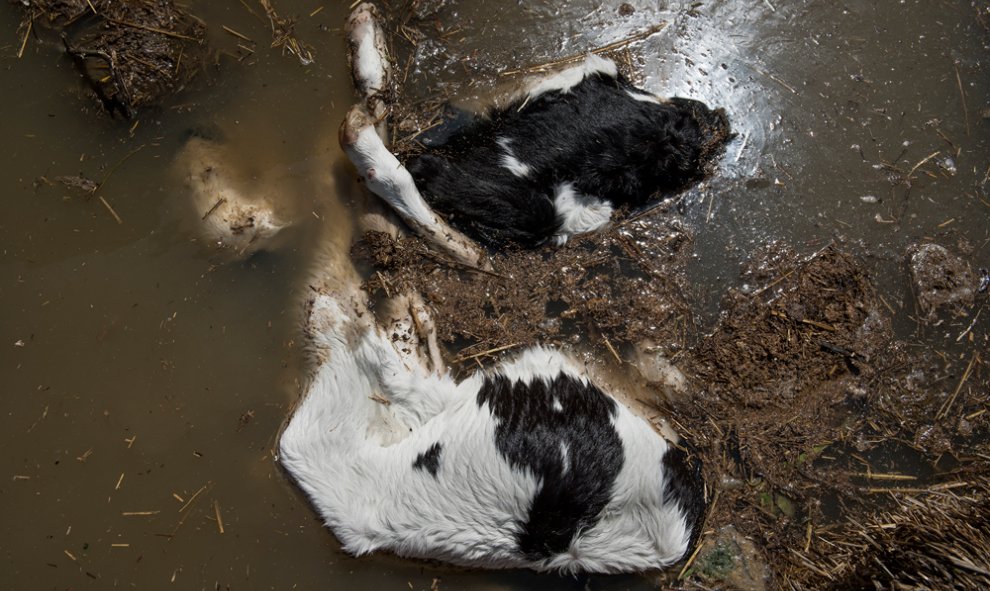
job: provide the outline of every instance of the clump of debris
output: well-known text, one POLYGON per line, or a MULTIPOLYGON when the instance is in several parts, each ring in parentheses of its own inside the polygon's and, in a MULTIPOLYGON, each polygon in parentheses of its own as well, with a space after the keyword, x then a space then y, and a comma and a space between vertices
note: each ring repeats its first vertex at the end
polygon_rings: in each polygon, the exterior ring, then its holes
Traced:
POLYGON ((965 311, 973 305, 978 287, 975 277, 966 261, 952 253, 943 246, 933 243, 924 243, 912 247, 908 253, 908 263, 915 293, 922 317, 926 321, 932 321, 939 310, 946 310, 955 315, 965 315, 965 311))
POLYGON ((899 498, 895 508, 872 517, 868 521, 845 530, 829 532, 825 538, 832 550, 818 557, 821 574, 804 588, 816 583, 821 588, 840 590, 906 589, 921 590, 952 589, 962 591, 976 591, 990 588, 990 492, 990 481, 984 476, 974 476, 974 481, 959 491, 946 489, 922 496, 906 496, 899 498))
POLYGON ((791 406, 824 381, 850 378, 848 388, 872 371, 871 360, 892 337, 889 320, 882 316, 880 304, 871 285, 852 256, 831 246, 807 258, 801 258, 787 248, 777 245, 755 254, 742 276, 744 289, 731 290, 722 304, 724 316, 713 334, 701 342, 694 358, 694 374, 707 383, 710 392, 734 404, 752 408, 791 406))
POLYGON ((130 118, 141 108, 161 102, 164 98, 180 91, 201 71, 203 58, 207 53, 205 24, 172 0, 132 0, 125 2, 110 0, 10 0, 23 8, 25 15, 20 29, 23 36, 21 51, 37 25, 59 36, 67 54, 71 56, 90 88, 108 112, 130 118))
POLYGON ((605 234, 573 239, 561 248, 530 251, 520 250, 494 254, 491 272, 467 268, 431 251, 425 243, 414 237, 397 240, 385 234, 369 234, 354 248, 358 259, 368 261, 375 270, 365 287, 373 294, 389 295, 410 290, 420 293, 442 322, 438 322, 438 337, 454 350, 453 362, 470 371, 485 358, 500 352, 535 343, 586 343, 612 356, 624 345, 648 340, 665 345, 661 353, 669 358, 683 350, 694 323, 684 296, 683 259, 693 239, 683 223, 675 216, 660 220, 631 217, 605 234))

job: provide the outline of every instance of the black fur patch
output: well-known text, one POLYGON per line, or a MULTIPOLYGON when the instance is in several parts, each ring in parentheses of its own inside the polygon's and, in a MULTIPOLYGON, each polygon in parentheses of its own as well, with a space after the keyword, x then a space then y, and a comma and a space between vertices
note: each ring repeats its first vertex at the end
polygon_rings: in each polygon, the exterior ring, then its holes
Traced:
POLYGON ((477 396, 479 407, 487 403, 497 422, 495 444, 500 453, 514 469, 531 471, 542 483, 533 499, 526 521, 519 524, 518 544, 523 555, 532 560, 540 560, 566 551, 576 535, 595 525, 600 513, 610 499, 615 480, 625 462, 622 442, 611 421, 617 412, 616 403, 594 386, 561 374, 549 382, 538 379, 529 384, 499 376, 486 378, 477 396), (554 409, 554 399, 562 406, 562 410, 554 409))
POLYGON ((621 76, 615 78, 598 74, 589 76, 568 92, 548 92, 526 102, 517 102, 452 134, 444 145, 429 148, 427 152, 406 163, 426 201, 452 224, 476 239, 496 247, 510 242, 533 247, 553 236, 559 228, 553 201, 557 185, 570 182, 579 193, 609 201, 615 206, 640 205, 664 193, 674 192, 702 178, 731 135, 723 110, 711 110, 700 102, 677 98, 663 103, 635 100, 627 92, 640 92, 621 76), (530 174, 520 178, 501 164, 507 149, 497 141, 507 142, 513 157, 530 168, 530 174))
POLYGON ((443 448, 441 442, 435 443, 424 452, 418 455, 412 466, 415 469, 424 470, 436 478, 440 463, 440 457, 443 448))
POLYGON ((664 502, 676 502, 685 516, 685 521, 691 532, 691 536, 687 551, 690 552, 700 536, 705 511, 704 482, 701 472, 701 463, 695 458, 688 455, 684 450, 670 445, 662 459, 663 471, 666 484, 664 492, 664 502))

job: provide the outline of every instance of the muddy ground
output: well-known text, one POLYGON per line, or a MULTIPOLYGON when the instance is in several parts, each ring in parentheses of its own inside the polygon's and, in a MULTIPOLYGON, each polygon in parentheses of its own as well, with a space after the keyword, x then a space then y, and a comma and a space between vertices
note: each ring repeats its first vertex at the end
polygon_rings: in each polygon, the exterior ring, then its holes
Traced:
MULTIPOLYGON (((83 72, 39 14, 25 26, 22 2, 2 3, 8 41, 0 49, 3 119, 10 150, 0 164, 6 198, 0 202, 0 347, 6 397, 0 424, 4 475, 0 585, 5 588, 438 589, 871 589, 894 579, 922 588, 987 588, 988 332, 987 294, 990 130, 986 65, 990 18, 985 3, 884 0, 879 2, 529 2, 493 12, 491 2, 459 0, 398 3, 391 28, 405 111, 396 114, 395 144, 409 151, 446 100, 473 107, 547 63, 605 46, 637 83, 654 92, 692 97, 726 108, 738 135, 709 180, 650 211, 626 212, 607 233, 554 248, 496 255, 492 274, 452 265, 417 241, 368 236, 353 251, 367 268, 367 290, 380 295, 409 285, 423 291, 438 318, 448 361, 457 372, 471 371, 532 342, 560 344, 637 383, 656 417, 668 417, 704 461, 712 503, 699 553, 669 574, 620 577, 558 577, 522 572, 470 571, 383 555, 347 557, 272 457, 273 442, 300 391, 303 372, 298 303, 316 234, 327 228, 348 236, 354 176, 336 145, 335 130, 354 98, 340 34, 347 3, 284 1, 175 3, 205 22, 204 72, 185 80, 195 43, 166 34, 180 53, 154 53, 178 71, 180 84, 124 117, 111 118, 91 83, 94 79, 111 95, 124 86, 91 55, 83 72), (277 188, 295 225, 278 248, 237 264, 196 238, 181 183, 169 170, 191 129, 220 129, 248 187, 277 188), (666 363, 681 369, 687 382, 664 382, 666 363)), ((107 32, 96 19, 69 34, 107 32)), ((87 6, 69 0, 27 5, 87 6)))

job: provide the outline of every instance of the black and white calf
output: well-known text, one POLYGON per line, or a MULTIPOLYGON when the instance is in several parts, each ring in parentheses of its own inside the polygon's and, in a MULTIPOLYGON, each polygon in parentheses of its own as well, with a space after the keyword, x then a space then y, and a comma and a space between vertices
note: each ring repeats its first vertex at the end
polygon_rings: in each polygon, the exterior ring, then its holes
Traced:
POLYGON ((357 555, 386 549, 402 556, 437 559, 457 564, 492 568, 525 567, 546 571, 616 573, 667 567, 683 558, 698 535, 705 504, 702 479, 685 454, 657 434, 649 424, 590 382, 565 354, 544 348, 532 348, 491 372, 477 374, 459 383, 400 357, 393 343, 381 330, 360 320, 370 315, 331 295, 319 295, 312 304, 309 323, 313 347, 321 362, 305 396, 280 439, 280 459, 348 551, 357 555))
POLYGON ((706 175, 732 133, 723 110, 712 110, 695 100, 675 98, 666 101, 633 86, 619 74, 614 62, 589 54, 583 63, 538 82, 517 100, 458 131, 445 143, 409 160, 408 171, 395 171, 394 158, 383 157, 385 145, 366 145, 379 139, 352 127, 342 134, 345 149, 361 175, 371 181, 370 188, 408 218, 407 211, 431 206, 454 227, 490 247, 511 243, 534 247, 549 240, 564 242, 569 236, 598 230, 609 221, 615 207, 638 206, 688 186, 706 175))

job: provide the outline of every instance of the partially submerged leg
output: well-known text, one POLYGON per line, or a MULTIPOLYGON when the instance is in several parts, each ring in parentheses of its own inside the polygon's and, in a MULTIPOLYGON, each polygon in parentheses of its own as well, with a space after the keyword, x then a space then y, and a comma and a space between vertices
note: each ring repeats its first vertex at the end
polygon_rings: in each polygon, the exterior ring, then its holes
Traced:
POLYGON ((345 34, 349 43, 349 55, 355 87, 364 99, 368 110, 375 118, 380 134, 384 137, 386 129, 384 121, 388 104, 387 98, 390 69, 390 59, 376 8, 371 3, 361 3, 354 8, 348 18, 345 27, 345 34))

